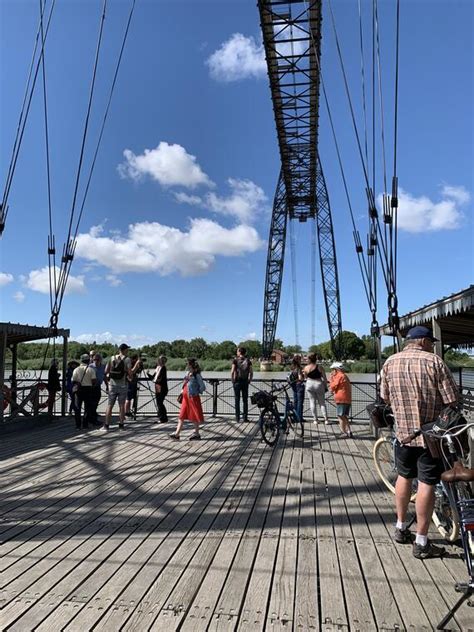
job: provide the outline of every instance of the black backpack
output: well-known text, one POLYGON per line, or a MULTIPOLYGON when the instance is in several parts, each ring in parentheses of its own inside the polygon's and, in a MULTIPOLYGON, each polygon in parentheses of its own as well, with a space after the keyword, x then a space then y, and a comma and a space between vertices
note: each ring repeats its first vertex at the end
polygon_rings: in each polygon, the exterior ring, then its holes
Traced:
POLYGON ((125 365, 122 357, 117 363, 115 358, 113 358, 111 364, 111 368, 109 372, 109 376, 111 379, 118 380, 122 379, 125 375, 125 365))
POLYGON ((239 358, 235 360, 236 365, 237 379, 240 380, 248 380, 252 364, 248 358, 244 357, 243 358, 239 358))

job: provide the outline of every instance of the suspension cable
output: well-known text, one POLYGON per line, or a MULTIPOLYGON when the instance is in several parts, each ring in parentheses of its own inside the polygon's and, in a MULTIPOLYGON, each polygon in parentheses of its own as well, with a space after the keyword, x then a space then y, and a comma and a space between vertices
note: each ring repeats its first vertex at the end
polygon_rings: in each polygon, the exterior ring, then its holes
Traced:
POLYGON ((51 317, 51 326, 56 327, 62 300, 64 295, 69 274, 69 270, 74 256, 75 245, 71 239, 72 228, 81 173, 90 115, 93 98, 100 52, 107 4, 107 0, 103 0, 103 4, 100 21, 99 31, 89 95, 89 97, 80 150, 79 161, 76 176, 67 236, 63 249, 62 261, 56 294, 51 317))
POLYGON ((48 238, 48 262, 49 282, 50 308, 52 311, 53 305, 53 296, 55 295, 56 287, 55 253, 52 214, 51 184, 50 163, 49 136, 47 100, 44 40, 43 17, 44 7, 43 0, 39 0, 40 12, 40 21, 41 39, 43 51, 42 60, 42 82, 44 110, 45 142, 46 158, 47 191, 48 205, 49 233, 48 238))
POLYGON ((294 316, 295 338, 295 344, 299 346, 298 310, 297 288, 296 267, 296 247, 294 231, 293 226, 293 221, 290 217, 289 225, 290 247, 291 264, 292 274, 292 282, 293 300, 294 316))
POLYGON ((10 163, 8 170, 2 201, 0 205, 0 236, 3 232, 8 211, 8 199, 15 171, 20 150, 29 113, 33 95, 44 51, 44 45, 46 41, 56 0, 52 0, 52 2, 46 27, 42 41, 42 45, 39 57, 37 61, 33 80, 30 88, 31 71, 33 66, 41 30, 41 20, 39 25, 29 74, 22 107, 20 115, 10 163))
POLYGON ((317 234, 316 236, 317 227, 316 216, 313 220, 311 235, 311 345, 315 345, 315 335, 316 325, 315 327, 316 315, 315 305, 316 299, 316 252, 317 234))
POLYGON ((384 192, 387 192, 387 174, 386 161, 385 138, 384 113, 382 80, 380 42, 378 8, 378 0, 374 0, 375 8, 375 26, 377 50, 377 64, 378 80, 379 102, 381 129, 382 156, 383 166, 383 170, 384 192))
POLYGON ((365 79, 365 60, 363 42, 363 30, 362 19, 361 0, 358 0, 359 22, 360 47, 361 61, 361 74, 362 96, 363 103, 364 123, 364 141, 365 157, 367 168, 368 166, 368 139, 367 116, 366 100, 365 79))
MULTIPOLYGON (((130 27, 136 4, 136 0, 132 0, 130 9, 113 78, 110 89, 106 107, 88 176, 87 181, 74 231, 72 239, 69 232, 68 239, 63 248, 63 257, 64 267, 62 270, 62 274, 60 286, 56 295, 56 299, 52 315, 52 319, 57 323, 62 303, 74 256, 77 243, 77 237, 87 198, 91 182, 106 124, 122 60, 125 47, 128 37, 130 27)), ((104 0, 104 13, 107 0, 104 0)), ((97 65, 97 54, 96 56, 95 68, 97 65)), ((102 18, 101 26, 104 23, 102 18)))
MULTIPOLYGON (((356 225, 354 213, 348 187, 347 181, 333 119, 319 57, 319 53, 311 29, 308 30, 314 53, 320 79, 321 86, 330 126, 342 179, 344 190, 353 228, 353 234, 356 252, 357 255, 365 292, 368 301, 370 306, 368 283, 368 272, 366 263, 363 254, 363 247, 360 240, 359 232, 356 225)), ((307 0, 303 0, 306 11, 308 11, 307 0)))

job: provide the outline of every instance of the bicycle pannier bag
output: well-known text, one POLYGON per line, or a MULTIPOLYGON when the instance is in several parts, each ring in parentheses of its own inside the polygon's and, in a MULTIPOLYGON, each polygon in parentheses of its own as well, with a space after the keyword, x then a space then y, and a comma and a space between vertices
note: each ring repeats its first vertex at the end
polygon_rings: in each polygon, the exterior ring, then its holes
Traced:
MULTIPOLYGON (((439 438, 424 435, 424 439, 429 450, 433 458, 442 458, 442 452, 440 446, 440 440, 446 432, 454 431, 466 425, 467 421, 458 408, 451 406, 447 406, 441 412, 435 421, 423 425, 423 430, 429 430, 436 434, 439 438)), ((466 455, 469 449, 467 433, 463 433, 457 438, 461 446, 463 454, 466 455)))

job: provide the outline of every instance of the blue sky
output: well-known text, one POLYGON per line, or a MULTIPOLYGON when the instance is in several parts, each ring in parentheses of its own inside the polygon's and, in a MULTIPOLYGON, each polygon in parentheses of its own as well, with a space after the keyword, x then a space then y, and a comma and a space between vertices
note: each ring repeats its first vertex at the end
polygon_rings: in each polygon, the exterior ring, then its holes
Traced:
MULTIPOLYGON (((200 336, 209 340, 261 338, 264 281, 269 220, 280 163, 270 94, 262 56, 258 11, 253 0, 225 1, 178 0, 157 2, 138 0, 118 83, 80 229, 78 249, 59 324, 70 329, 74 339, 129 340, 135 344, 200 336)), ((469 1, 401 1, 401 25, 398 175, 401 189, 399 271, 400 314, 471 284, 473 277, 473 53, 472 36, 474 5, 469 1)), ((54 231, 59 251, 65 238, 85 114, 101 4, 98 0, 57 1, 46 49, 54 231)), ((48 225, 42 100, 38 82, 9 199, 10 211, 0 246, 1 320, 43 325, 50 319, 46 278, 48 225)), ((1 187, 5 181, 38 21, 38 1, 1 0, 1 187)), ((344 329, 368 333, 370 319, 355 257, 349 216, 325 108, 321 103, 319 148, 330 196, 336 236, 344 329)), ((326 2, 323 26, 323 73, 361 235, 367 227, 363 177, 351 125, 326 2)), ((109 2, 85 164, 90 164, 130 4, 126 0, 109 2)), ((362 127, 360 63, 357 2, 332 0, 358 120, 362 127)), ((393 153, 393 79, 395 2, 379 2, 388 163, 393 153)), ((310 226, 296 224, 299 332, 302 346, 310 345, 310 226)), ((287 257, 277 335, 289 345, 295 342, 290 261, 287 257)), ((317 284, 317 341, 328 339, 319 277, 317 284)), ((380 292, 379 322, 385 322, 385 296, 380 292)), ((380 154, 377 158, 377 194, 382 191, 380 154)), ((367 27, 371 2, 361 2, 367 27)), ((370 33, 364 29, 368 54, 370 33)))

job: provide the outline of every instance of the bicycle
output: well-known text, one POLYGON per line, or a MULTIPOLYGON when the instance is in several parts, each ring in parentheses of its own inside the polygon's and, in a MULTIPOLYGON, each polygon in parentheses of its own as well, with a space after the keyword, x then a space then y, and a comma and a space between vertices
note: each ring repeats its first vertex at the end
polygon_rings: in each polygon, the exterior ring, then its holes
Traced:
MULTIPOLYGON (((395 493, 395 485, 398 474, 396 469, 395 450, 398 440, 395 435, 394 428, 394 418, 389 407, 385 406, 381 412, 383 425, 377 427, 390 428, 390 435, 381 437, 376 442, 373 447, 373 457, 376 470, 381 480, 390 492, 395 493)), ((459 525, 456 514, 452 510, 445 484, 442 481, 435 486, 435 504, 432 519, 439 533, 447 542, 452 543, 459 539, 459 525)), ((417 482, 414 478, 412 493, 410 501, 415 503, 417 487, 417 482)))
MULTIPOLYGON (((441 480, 447 495, 451 509, 450 514, 458 526, 464 554, 464 558, 469 578, 467 582, 459 582, 455 584, 455 591, 462 594, 458 600, 438 625, 436 630, 443 630, 459 608, 464 602, 474 595, 474 496, 471 485, 474 481, 474 469, 465 468, 460 459, 463 454, 463 448, 458 437, 467 432, 470 428, 474 428, 474 423, 469 423, 444 431, 434 426, 426 430, 421 429, 412 435, 413 437, 423 433, 425 438, 436 440, 439 446, 442 459, 447 469, 441 474, 441 480)), ((468 602, 469 606, 474 606, 474 602, 468 602)))
POLYGON ((287 434, 292 430, 297 437, 301 438, 304 434, 303 424, 288 394, 288 388, 286 384, 283 384, 279 387, 273 388, 271 392, 259 391, 251 396, 251 403, 262 409, 259 418, 259 426, 262 438, 265 443, 270 446, 274 446, 278 441, 281 430, 287 434), (273 394, 276 392, 285 392, 285 410, 283 418, 278 410, 276 402, 278 398, 273 394))
MULTIPOLYGON (((398 474, 396 469, 395 450, 398 441, 395 435, 394 426, 395 420, 392 412, 389 406, 385 405, 379 405, 378 410, 379 414, 377 418, 372 415, 372 421, 376 427, 390 430, 390 435, 380 437, 375 443, 373 447, 373 457, 376 470, 387 489, 395 495, 395 485, 398 474)), ((416 496, 416 491, 417 483, 414 479, 412 493, 410 501, 414 503, 416 496)))

